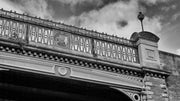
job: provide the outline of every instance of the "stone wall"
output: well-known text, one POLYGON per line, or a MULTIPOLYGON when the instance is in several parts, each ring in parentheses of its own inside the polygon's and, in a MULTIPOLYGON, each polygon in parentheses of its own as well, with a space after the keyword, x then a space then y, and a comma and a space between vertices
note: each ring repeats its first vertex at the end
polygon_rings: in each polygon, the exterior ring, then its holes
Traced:
POLYGON ((167 83, 167 86, 169 90, 168 92, 169 94, 169 101, 180 101, 180 56, 174 54, 161 51, 159 51, 160 59, 161 66, 163 70, 168 71, 171 73, 169 77, 166 79, 167 83))

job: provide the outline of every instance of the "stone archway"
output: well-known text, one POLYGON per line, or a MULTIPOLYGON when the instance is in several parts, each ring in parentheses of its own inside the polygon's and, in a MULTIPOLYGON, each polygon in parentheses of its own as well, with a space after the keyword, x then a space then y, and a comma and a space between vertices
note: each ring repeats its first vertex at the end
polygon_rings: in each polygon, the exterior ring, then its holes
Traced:
MULTIPOLYGON (((111 88, 118 91, 116 92, 119 92, 123 94, 124 94, 124 98, 126 96, 129 100, 127 101, 141 101, 142 99, 142 94, 139 93, 141 92, 134 90, 123 89, 119 88, 113 87, 111 88)), ((125 101, 126 101, 126 100, 125 99, 125 101)))
POLYGON ((122 91, 114 89, 111 89, 111 92, 109 92, 110 95, 116 99, 110 100, 107 101, 133 101, 133 99, 125 93, 122 91), (113 95, 112 93, 113 91, 113 95))
POLYGON ((4 100, 22 101, 26 100, 27 101, 34 101, 32 100, 41 101, 45 100, 56 101, 134 101, 124 93, 108 86, 92 83, 79 81, 75 80, 58 78, 56 77, 51 77, 38 74, 35 74, 27 72, 22 72, 10 70, 11 71, 0 71, 0 100, 4 100))

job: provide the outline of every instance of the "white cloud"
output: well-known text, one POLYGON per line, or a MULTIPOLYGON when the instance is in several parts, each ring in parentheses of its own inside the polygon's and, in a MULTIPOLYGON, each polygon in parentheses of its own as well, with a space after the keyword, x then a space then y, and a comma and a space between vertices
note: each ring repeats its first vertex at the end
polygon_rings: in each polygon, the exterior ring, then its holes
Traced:
MULTIPOLYGON (((100 32, 104 32, 112 35, 117 35, 117 36, 129 38, 133 32, 137 32, 141 31, 140 23, 137 19, 137 15, 140 10, 138 10, 144 8, 139 5, 139 0, 131 0, 128 2, 119 1, 106 5, 98 10, 92 10, 88 12, 85 12, 78 16, 73 16, 66 20, 65 22, 69 24, 85 27, 88 29, 96 30, 100 32)), ((20 0, 18 4, 16 3, 11 2, 8 0, 0 0, 1 2, 0 7, 7 8, 5 9, 10 10, 12 9, 20 12, 24 12, 29 13, 29 15, 37 16, 43 18, 53 19, 52 17, 54 12, 48 6, 47 2, 44 0, 20 0)), ((145 17, 144 22, 144 26, 145 30, 157 33, 161 30, 161 26, 160 17, 155 17, 151 18, 145 17)), ((84 0, 58 0, 60 1, 68 3, 78 3, 87 1, 88 0, 84 0)), ((88 1, 89 2, 97 1, 97 2, 102 0, 89 0, 88 1)))
POLYGON ((154 16, 156 17, 150 18, 146 17, 144 20, 144 24, 145 30, 149 31, 157 35, 161 34, 159 32, 161 31, 162 27, 161 21, 159 20, 163 19, 159 16, 154 16))
POLYGON ((163 3, 170 1, 171 0, 140 0, 148 4, 152 4, 163 3))
POLYGON ((161 10, 166 11, 166 12, 170 10, 173 10, 177 8, 177 6, 175 4, 170 6, 165 6, 161 8, 161 10))
POLYGON ((176 52, 179 56, 180 54, 180 49, 177 49, 176 52))
POLYGON ((0 8, 2 8, 6 10, 7 10, 11 11, 9 10, 15 11, 19 13, 22 13, 23 11, 19 9, 20 8, 16 5, 13 4, 15 3, 13 3, 8 0, 0 0, 0 8))
POLYGON ((12 2, 8 0, 0 0, 1 4, 0 2, 0 8, 4 8, 3 9, 16 11, 20 13, 27 13, 32 16, 37 16, 43 18, 52 19, 53 11, 47 7, 49 6, 48 5, 46 1, 44 0, 19 0, 19 3, 12 2))
POLYGON ((99 5, 103 3, 102 0, 56 0, 54 1, 58 1, 62 3, 74 5, 83 3, 84 2, 90 2, 97 3, 99 5))
POLYGON ((57 2, 62 3, 68 5, 72 12, 75 13, 76 13, 77 7, 79 7, 83 5, 86 6, 88 4, 92 4, 97 6, 101 6, 103 4, 103 0, 53 0, 55 1, 59 1, 57 2))
MULTIPOLYGON (((74 5, 79 4, 85 2, 92 2, 102 4, 104 0, 54 0, 57 1, 68 4, 74 5)), ((170 0, 138 0, 140 1, 147 2, 145 3, 152 4, 160 3, 164 2, 168 2, 170 0)), ((122 0, 118 0, 120 1, 122 0)))
MULTIPOLYGON (((140 23, 137 19, 137 15, 139 11, 140 5, 139 5, 137 0, 131 0, 130 2, 126 2, 120 1, 108 5, 99 10, 95 10, 81 14, 80 16, 75 16, 71 17, 68 21, 66 21, 67 23, 72 24, 79 26, 86 27, 86 28, 96 30, 100 32, 104 32, 112 35, 117 35, 117 36, 129 38, 133 32, 137 31, 137 32, 141 31, 140 23), (127 25, 125 26, 120 26, 116 23, 118 22, 127 22, 127 25)), ((150 31, 156 33, 161 30, 161 28, 160 17, 148 18, 147 16, 144 20, 145 30, 150 31)))
POLYGON ((44 0, 20 0, 21 2, 22 3, 18 4, 20 9, 27 13, 31 14, 29 15, 37 16, 43 18, 52 19, 53 11, 50 9, 48 9, 48 5, 46 1, 44 0))
POLYGON ((175 21, 180 17, 180 12, 177 12, 179 13, 175 13, 172 17, 172 20, 175 21))

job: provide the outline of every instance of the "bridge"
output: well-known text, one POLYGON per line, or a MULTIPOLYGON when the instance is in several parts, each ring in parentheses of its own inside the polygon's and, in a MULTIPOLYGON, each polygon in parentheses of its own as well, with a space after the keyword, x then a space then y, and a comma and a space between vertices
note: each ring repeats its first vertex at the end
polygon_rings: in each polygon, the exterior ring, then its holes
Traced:
POLYGON ((55 101, 53 100, 94 101, 168 101, 168 96, 166 83, 166 79, 169 75, 169 72, 163 70, 160 64, 158 45, 159 38, 153 33, 145 31, 133 33, 130 39, 121 38, 119 37, 77 27, 68 25, 61 23, 30 16, 25 14, 18 14, 18 13, 1 9, 0 12, 0 94, 0 99, 6 99, 7 101, 30 100, 48 100, 55 101))

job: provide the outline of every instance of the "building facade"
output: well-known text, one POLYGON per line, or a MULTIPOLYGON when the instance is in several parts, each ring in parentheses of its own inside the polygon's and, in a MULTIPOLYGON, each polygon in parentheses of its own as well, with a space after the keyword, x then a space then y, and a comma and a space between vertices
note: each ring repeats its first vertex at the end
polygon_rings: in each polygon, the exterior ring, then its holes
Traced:
POLYGON ((135 101, 179 101, 179 63, 179 56, 161 51, 158 50, 158 43, 159 39, 157 36, 150 32, 145 31, 137 33, 138 32, 133 33, 130 39, 126 39, 80 28, 51 21, 14 12, 1 9, 0 12, 0 94, 0 100, 12 101, 37 100, 46 100, 57 101, 61 100, 66 101, 72 100, 77 101, 135 101))
POLYGON ((160 64, 164 71, 165 70, 170 72, 170 74, 166 80, 167 86, 168 87, 169 101, 179 101, 180 99, 180 74, 179 76, 180 72, 180 56, 178 55, 176 55, 174 54, 161 51, 159 51, 160 57, 160 63, 162 64, 160 64))

